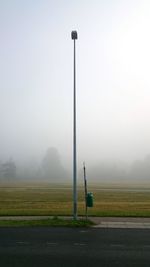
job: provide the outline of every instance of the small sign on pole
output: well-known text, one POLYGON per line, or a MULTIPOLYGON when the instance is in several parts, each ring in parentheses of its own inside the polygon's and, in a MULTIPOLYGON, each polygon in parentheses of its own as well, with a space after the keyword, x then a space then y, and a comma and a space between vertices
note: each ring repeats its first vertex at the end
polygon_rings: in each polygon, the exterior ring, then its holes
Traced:
POLYGON ((85 195, 85 210, 86 220, 87 218, 87 183, 86 174, 86 170, 85 163, 83 163, 84 177, 84 181, 85 195))
POLYGON ((86 170, 85 163, 83 163, 84 177, 84 181, 85 195, 85 210, 86 220, 88 216, 88 207, 93 207, 93 193, 87 191, 87 183, 86 170))

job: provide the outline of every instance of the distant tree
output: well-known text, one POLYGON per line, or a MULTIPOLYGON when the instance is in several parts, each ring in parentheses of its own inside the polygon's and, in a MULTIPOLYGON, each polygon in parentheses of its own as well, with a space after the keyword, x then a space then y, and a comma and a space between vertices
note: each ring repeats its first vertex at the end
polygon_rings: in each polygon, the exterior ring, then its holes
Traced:
POLYGON ((16 177, 16 166, 13 160, 11 158, 10 160, 2 164, 1 163, 0 170, 0 177, 5 181, 11 181, 15 179, 16 177))
POLYGON ((63 167, 61 163, 60 156, 56 148, 52 147, 48 149, 42 163, 42 174, 43 178, 49 181, 56 182, 67 178, 67 173, 63 167))
POLYGON ((142 182, 144 180, 150 181, 150 155, 147 155, 144 160, 137 160, 132 164, 131 169, 129 174, 131 178, 135 179, 136 181, 136 179, 142 182))

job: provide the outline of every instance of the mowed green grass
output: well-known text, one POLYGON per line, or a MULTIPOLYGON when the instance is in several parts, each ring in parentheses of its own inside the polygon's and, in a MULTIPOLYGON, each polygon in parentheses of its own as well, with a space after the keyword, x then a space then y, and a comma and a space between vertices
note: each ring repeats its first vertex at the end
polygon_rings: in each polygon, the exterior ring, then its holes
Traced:
MULTIPOLYGON (((42 184, 38 185, 33 183, 32 185, 0 186, 0 215, 57 215, 72 215, 72 190, 71 186, 63 185, 59 185, 42 184)), ((88 209, 88 214, 94 216, 145 216, 150 217, 150 192, 143 189, 143 191, 133 190, 135 191, 125 190, 116 190, 115 188, 109 189, 101 190, 101 186, 90 186, 88 191, 92 191, 94 195, 94 207, 88 209)), ((84 215, 85 211, 84 193, 84 189, 81 185, 78 189, 78 215, 84 215)))
POLYGON ((45 226, 43 227, 47 226, 60 227, 58 226, 69 227, 89 227, 95 224, 92 221, 88 220, 74 220, 59 218, 48 218, 50 219, 32 220, 0 220, 0 227, 20 227, 25 226, 25 227, 29 226, 30 227, 45 226))

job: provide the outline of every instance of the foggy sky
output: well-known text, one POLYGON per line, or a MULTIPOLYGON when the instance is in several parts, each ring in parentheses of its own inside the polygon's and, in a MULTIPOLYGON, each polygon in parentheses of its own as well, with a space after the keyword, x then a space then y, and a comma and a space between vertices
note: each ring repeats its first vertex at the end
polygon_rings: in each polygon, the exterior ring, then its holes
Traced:
POLYGON ((60 153, 62 162, 66 168, 70 168, 72 159, 72 139, 73 69, 73 43, 71 39, 71 30, 78 30, 77 51, 77 136, 78 166, 82 166, 84 160, 90 165, 100 161, 125 161, 130 162, 143 158, 150 153, 150 81, 149 76, 150 48, 150 36, 149 32, 150 26, 150 2, 145 0, 111 0, 102 1, 97 0, 89 1, 34 0, 30 1, 8 0, 0 2, 0 33, 1 37, 0 48, 0 160, 5 160, 12 156, 16 161, 23 162, 33 160, 40 162, 49 146, 56 147, 60 153))

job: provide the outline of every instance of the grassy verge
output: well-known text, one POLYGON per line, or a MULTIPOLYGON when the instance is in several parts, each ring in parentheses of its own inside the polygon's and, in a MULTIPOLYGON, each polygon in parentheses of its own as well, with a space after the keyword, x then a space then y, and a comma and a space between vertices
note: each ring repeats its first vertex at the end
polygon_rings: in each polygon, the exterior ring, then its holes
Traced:
POLYGON ((0 227, 25 227, 29 226, 31 227, 44 226, 58 227, 89 227, 93 225, 94 223, 88 220, 76 220, 78 221, 56 218, 58 217, 55 217, 51 219, 32 220, 4 220, 0 221, 0 227))
MULTIPOLYGON (((16 186, 0 186, 0 216, 12 216, 31 215, 66 216, 72 216, 72 194, 73 196, 72 188, 66 185, 53 185, 49 184, 33 185, 23 185, 19 184, 16 186)), ((132 217, 150 217, 150 190, 150 186, 146 188, 122 188, 118 189, 119 185, 115 187, 105 188, 99 185, 95 186, 90 185, 88 191, 93 192, 94 196, 94 207, 88 209, 89 216, 99 216, 132 217)), ((85 213, 84 188, 79 186, 78 191, 78 215, 84 215, 85 213)))

